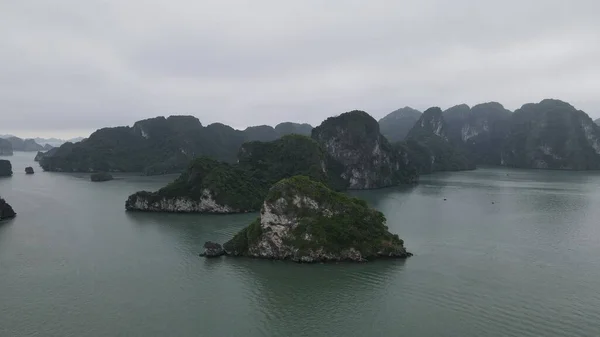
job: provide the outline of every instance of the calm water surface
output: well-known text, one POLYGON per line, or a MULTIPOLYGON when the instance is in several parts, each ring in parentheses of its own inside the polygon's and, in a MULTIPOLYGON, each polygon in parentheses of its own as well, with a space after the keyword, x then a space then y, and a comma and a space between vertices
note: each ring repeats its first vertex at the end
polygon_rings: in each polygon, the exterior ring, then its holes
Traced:
POLYGON ((353 193, 364 198, 386 215, 391 232, 399 233, 415 256, 406 261, 382 261, 366 264, 300 265, 289 263, 226 258, 208 261, 197 256, 205 240, 225 241, 253 219, 254 215, 211 216, 125 213, 123 204, 128 195, 140 189, 157 189, 174 177, 119 176, 117 180, 104 183, 91 183, 87 175, 43 172, 33 160, 35 153, 17 153, 12 158, 14 177, 0 180, 0 193, 17 210, 18 218, 0 224, 0 336, 396 336, 590 336, 600 335, 600 174, 489 169, 424 177, 419 186, 353 193), (27 177, 23 168, 32 165, 37 172, 27 177))

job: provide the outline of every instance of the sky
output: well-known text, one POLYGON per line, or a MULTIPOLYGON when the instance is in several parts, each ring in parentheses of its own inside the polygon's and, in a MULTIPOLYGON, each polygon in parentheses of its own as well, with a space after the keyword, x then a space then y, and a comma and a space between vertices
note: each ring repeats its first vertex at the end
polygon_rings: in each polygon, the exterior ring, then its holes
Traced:
POLYGON ((565 100, 597 119, 600 114, 600 1, 594 0, 452 0, 389 1, 321 0, 284 1, 278 0, 169 0, 49 0, 0 1, 0 134, 15 134, 25 137, 63 137, 85 136, 101 127, 133 124, 136 120, 175 114, 197 116, 204 125, 219 121, 237 128, 262 124, 274 125, 283 121, 306 122, 317 125, 327 117, 356 109, 365 110, 378 119, 398 108, 408 106, 422 110, 432 106, 447 108, 460 103, 474 104, 496 100, 512 111, 527 103, 552 98, 565 100))

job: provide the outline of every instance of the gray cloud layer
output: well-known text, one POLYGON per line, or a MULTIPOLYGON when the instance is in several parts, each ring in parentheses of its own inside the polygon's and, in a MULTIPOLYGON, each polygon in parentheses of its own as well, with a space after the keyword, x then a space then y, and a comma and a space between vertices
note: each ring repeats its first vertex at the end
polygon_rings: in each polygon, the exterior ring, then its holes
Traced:
POLYGON ((2 103, 0 133, 21 130, 62 132, 125 124, 156 115, 193 114, 206 124, 217 121, 240 127, 257 124, 274 124, 285 120, 318 123, 325 117, 354 109, 365 109, 377 118, 405 104, 421 109, 436 105, 444 108, 460 103, 474 104, 495 99, 512 110, 525 103, 549 97, 566 100, 595 117, 600 117, 600 19, 600 2, 593 0, 478 1, 466 0, 381 1, 263 0, 254 1, 62 0, 48 1, 20 0, 0 2, 0 99, 2 103))

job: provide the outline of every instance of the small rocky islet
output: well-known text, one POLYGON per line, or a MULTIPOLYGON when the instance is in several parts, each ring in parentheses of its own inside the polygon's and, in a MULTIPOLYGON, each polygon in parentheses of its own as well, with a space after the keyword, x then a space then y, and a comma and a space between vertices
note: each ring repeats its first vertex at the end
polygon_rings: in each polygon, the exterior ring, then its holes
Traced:
POLYGON ((344 261, 362 262, 379 258, 406 258, 413 255, 405 250, 404 241, 396 235, 390 233, 385 225, 385 216, 380 212, 368 206, 364 201, 330 189, 322 183, 313 181, 303 176, 295 176, 280 181, 271 187, 262 205, 259 217, 222 246, 212 242, 206 242, 203 256, 212 257, 222 255, 293 261, 306 263, 344 261))
POLYGON ((7 177, 12 176, 13 172, 12 169, 12 165, 10 161, 8 160, 0 160, 0 177, 7 177))
POLYGON ((0 197, 0 221, 10 219, 15 217, 16 215, 15 211, 13 209, 4 199, 0 197))

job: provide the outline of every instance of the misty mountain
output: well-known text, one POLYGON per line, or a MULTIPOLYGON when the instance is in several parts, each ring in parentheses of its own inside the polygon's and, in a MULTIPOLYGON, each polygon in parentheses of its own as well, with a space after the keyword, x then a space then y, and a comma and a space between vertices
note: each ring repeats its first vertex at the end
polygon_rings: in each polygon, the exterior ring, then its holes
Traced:
POLYGON ((405 107, 394 111, 379 120, 379 124, 381 132, 391 143, 404 140, 406 136, 421 116, 421 112, 409 107, 405 107))
POLYGON ((216 123, 205 126, 194 116, 169 116, 152 118, 136 122, 132 127, 125 126, 99 129, 87 138, 78 143, 67 142, 50 155, 46 155, 40 158, 40 164, 45 171, 82 172, 105 171, 128 172, 143 172, 147 174, 162 174, 182 171, 193 157, 205 156, 222 161, 233 163, 237 161, 238 150, 243 143, 251 141, 270 141, 280 138, 281 134, 272 127, 266 125, 249 127, 242 131, 221 123, 216 123))

